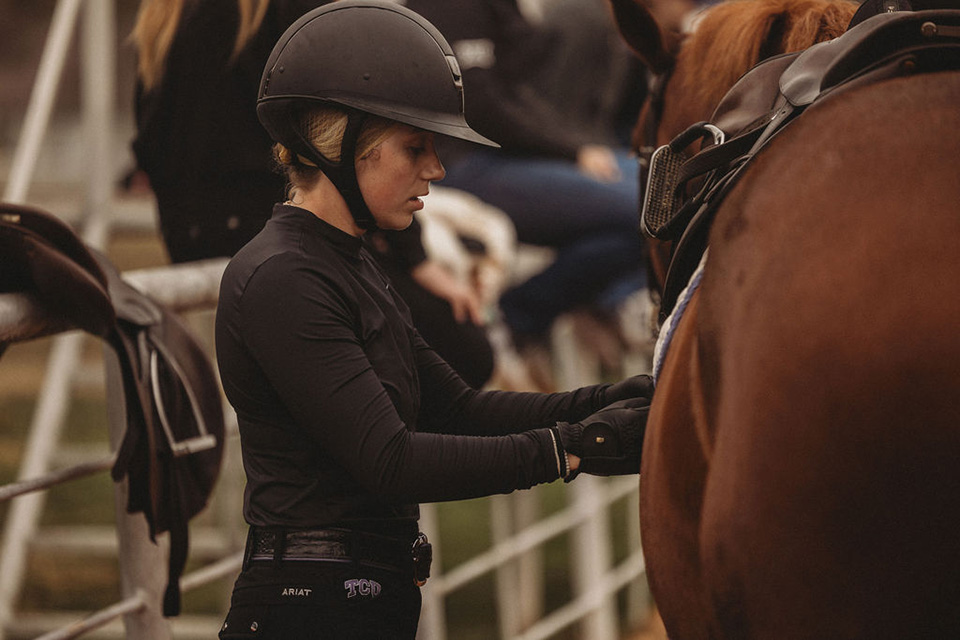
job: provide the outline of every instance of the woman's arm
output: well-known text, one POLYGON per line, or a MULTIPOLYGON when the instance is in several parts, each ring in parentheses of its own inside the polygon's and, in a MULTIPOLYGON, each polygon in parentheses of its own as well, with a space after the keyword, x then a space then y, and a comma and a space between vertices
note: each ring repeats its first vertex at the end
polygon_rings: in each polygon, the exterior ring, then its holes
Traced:
POLYGON ((352 305, 337 283, 302 268, 281 268, 271 275, 266 269, 274 258, 250 280, 242 300, 244 340, 299 429, 368 491, 387 498, 408 501, 431 501, 461 499, 510 491, 557 479, 561 469, 554 435, 549 428, 496 437, 482 437, 411 432, 399 415, 388 392, 367 357, 355 331, 352 305))
POLYGON ((612 385, 606 383, 588 386, 566 392, 548 394, 531 392, 494 391, 479 391, 466 385, 451 367, 417 335, 417 358, 421 392, 420 429, 449 434, 491 436, 516 433, 531 429, 553 426, 558 421, 576 422, 605 405, 605 390, 612 385))

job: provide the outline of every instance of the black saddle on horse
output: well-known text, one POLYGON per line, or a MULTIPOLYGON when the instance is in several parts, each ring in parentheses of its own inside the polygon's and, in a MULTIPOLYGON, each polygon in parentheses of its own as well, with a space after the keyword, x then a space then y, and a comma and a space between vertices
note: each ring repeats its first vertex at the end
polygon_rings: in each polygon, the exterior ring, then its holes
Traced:
POLYGON ((187 560, 189 520, 206 506, 222 461, 224 424, 219 386, 209 359, 185 325, 175 315, 123 281, 113 264, 102 254, 84 244, 65 223, 49 213, 27 207, 0 203, 0 291, 32 294, 54 317, 103 339, 115 352, 120 363, 127 426, 111 473, 115 481, 129 478, 128 513, 144 512, 153 541, 159 533, 170 532, 169 580, 164 600, 164 615, 178 615, 180 607, 179 580, 187 560))
POLYGON ((652 154, 640 227, 651 237, 676 241, 662 297, 662 317, 670 312, 705 251, 712 215, 754 158, 810 105, 858 86, 899 76, 960 69, 960 9, 935 9, 918 11, 890 10, 894 6, 904 8, 905 0, 867 0, 855 16, 850 27, 841 37, 812 46, 804 51, 776 56, 759 63, 739 80, 720 102, 709 123, 697 123, 652 154), (683 151, 692 143, 705 137, 713 139, 698 153, 690 157, 683 151))

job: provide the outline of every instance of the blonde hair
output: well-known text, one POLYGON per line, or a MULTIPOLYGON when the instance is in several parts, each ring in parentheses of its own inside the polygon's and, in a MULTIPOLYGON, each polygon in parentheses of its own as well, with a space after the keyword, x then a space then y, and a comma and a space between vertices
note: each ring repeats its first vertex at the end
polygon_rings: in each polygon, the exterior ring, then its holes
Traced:
MULTIPOLYGON (((333 106, 324 106, 308 110, 300 118, 300 127, 306 138, 323 157, 333 162, 340 162, 341 145, 348 119, 348 114, 344 109, 333 106)), ((285 172, 293 188, 311 188, 319 178, 320 169, 313 166, 309 160, 300 156, 282 144, 276 143, 274 147, 275 158, 285 172)), ((391 135, 399 123, 382 117, 370 115, 366 119, 360 131, 356 145, 355 160, 365 157, 391 135)))
MULTIPOLYGON (((166 59, 173 41, 184 10, 184 4, 190 0, 141 0, 136 22, 130 36, 136 47, 138 58, 138 75, 145 89, 150 90, 158 84, 163 76, 166 59)), ((237 0, 238 25, 231 60, 237 56, 259 29, 268 8, 270 0, 237 0)))

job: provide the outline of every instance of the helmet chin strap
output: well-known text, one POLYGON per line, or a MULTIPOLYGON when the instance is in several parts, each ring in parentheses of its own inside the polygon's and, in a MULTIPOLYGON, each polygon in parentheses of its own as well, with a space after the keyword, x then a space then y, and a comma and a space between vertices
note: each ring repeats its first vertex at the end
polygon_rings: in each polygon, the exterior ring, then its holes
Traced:
POLYGON ((359 227, 369 231, 377 228, 377 224, 362 195, 357 179, 354 159, 360 131, 368 116, 363 112, 350 110, 348 119, 341 143, 340 162, 334 162, 321 155, 303 135, 297 126, 298 148, 294 152, 312 161, 327 177, 340 193, 344 199, 353 218, 359 227))

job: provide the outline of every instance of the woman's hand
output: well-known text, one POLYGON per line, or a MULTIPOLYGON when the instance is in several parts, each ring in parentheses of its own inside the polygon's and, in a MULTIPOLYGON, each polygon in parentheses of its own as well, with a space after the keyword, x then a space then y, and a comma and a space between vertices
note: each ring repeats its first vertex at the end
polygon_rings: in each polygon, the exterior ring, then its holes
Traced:
MULTIPOLYGON (((576 469, 585 473, 602 476, 635 474, 640 472, 641 454, 649 409, 649 398, 633 398, 620 401, 602 409, 576 423, 557 422, 555 429, 561 445, 565 453, 578 457, 576 469)), ((565 480, 570 480, 577 476, 571 472, 565 480)))
POLYGON ((601 391, 600 408, 604 407, 615 402, 632 398, 643 398, 652 399, 654 392, 654 384, 651 376, 644 374, 632 376, 608 386, 601 391))
POLYGON ((587 144, 579 148, 577 155, 577 165, 580 172, 600 182, 618 182, 622 176, 614 153, 610 148, 602 145, 587 144))
POLYGON ((581 458, 577 456, 566 451, 565 453, 567 460, 568 467, 570 474, 576 474, 573 472, 578 472, 580 465, 581 458))
POLYGON ((482 307, 479 294, 470 286, 460 281, 438 263, 429 259, 415 266, 411 272, 414 280, 423 287, 435 295, 449 302, 456 320, 461 323, 469 321, 478 326, 483 324, 482 307))

